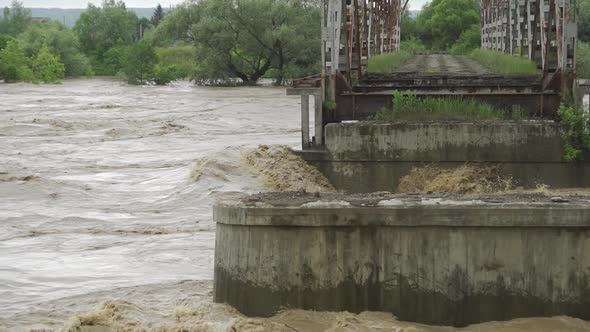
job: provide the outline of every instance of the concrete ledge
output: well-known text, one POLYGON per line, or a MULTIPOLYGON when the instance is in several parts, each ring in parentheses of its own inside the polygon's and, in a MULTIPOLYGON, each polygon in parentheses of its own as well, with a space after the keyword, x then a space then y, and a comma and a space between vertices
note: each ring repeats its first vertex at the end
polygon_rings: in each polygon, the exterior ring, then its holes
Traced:
POLYGON ((424 197, 377 194, 366 197, 329 195, 316 198, 312 195, 284 194, 251 197, 217 204, 214 211, 217 228, 215 263, 215 301, 229 303, 247 315, 270 316, 282 308, 300 308, 314 310, 362 312, 366 310, 389 311, 401 319, 425 323, 460 326, 491 320, 506 320, 518 317, 567 315, 590 320, 590 197, 571 198, 571 203, 551 203, 548 197, 460 197, 434 196, 424 197))
MULTIPOLYGON (((565 154, 560 125, 552 121, 484 121, 480 122, 445 122, 429 123, 407 122, 390 123, 368 122, 330 124, 326 126, 325 151, 303 151, 300 155, 308 162, 319 169, 337 189, 351 192, 396 191, 401 177, 408 175, 412 168, 433 164, 443 168, 450 168, 460 166, 466 163, 480 163, 497 166, 501 175, 512 178, 517 185, 529 188, 542 184, 555 188, 579 187, 590 186, 590 162, 567 162, 562 158, 565 154)), ((590 156, 586 156, 583 160, 590 160, 590 156)))
POLYGON ((507 162, 563 162, 564 151, 559 124, 552 121, 509 122, 505 121, 485 121, 481 122, 446 122, 424 123, 405 122, 391 123, 367 122, 330 124, 326 126, 326 147, 335 161, 391 161, 450 162, 454 161, 507 162))

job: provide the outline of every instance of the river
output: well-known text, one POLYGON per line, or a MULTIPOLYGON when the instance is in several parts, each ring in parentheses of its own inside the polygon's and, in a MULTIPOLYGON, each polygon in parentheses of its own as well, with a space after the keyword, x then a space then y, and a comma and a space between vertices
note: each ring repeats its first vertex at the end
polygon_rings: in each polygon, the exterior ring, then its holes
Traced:
MULTIPOLYGON (((195 87, 185 82, 163 87, 137 87, 106 79, 76 79, 58 85, 0 84, 0 330, 21 331, 31 329, 109 331, 138 329, 236 331, 325 331, 436 331, 453 329, 398 322, 392 315, 380 313, 347 314, 288 311, 270 319, 247 319, 228 306, 211 303, 215 234, 210 208, 217 197, 235 192, 259 192, 261 188, 258 180, 240 161, 240 151, 262 144, 282 144, 298 148, 300 140, 299 97, 286 97, 284 88, 267 87, 215 88, 195 87)), ((557 317, 475 325, 464 331, 590 331, 589 322, 565 317, 557 317)))

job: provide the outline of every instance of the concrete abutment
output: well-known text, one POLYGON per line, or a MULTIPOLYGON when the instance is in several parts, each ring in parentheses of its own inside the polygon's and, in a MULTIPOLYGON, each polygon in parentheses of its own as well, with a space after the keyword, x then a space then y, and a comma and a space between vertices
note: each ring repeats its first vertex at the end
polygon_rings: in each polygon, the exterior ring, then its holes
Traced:
POLYGON ((528 120, 530 121, 433 122, 429 123, 413 122, 380 123, 376 122, 336 123, 327 125, 325 129, 325 150, 305 150, 299 153, 307 162, 317 167, 338 190, 356 193, 380 191, 396 192, 401 177, 409 174, 412 168, 433 165, 443 168, 450 168, 468 164, 478 164, 498 166, 499 174, 512 179, 517 186, 533 188, 543 184, 552 188, 568 188, 590 186, 590 164, 586 161, 566 161, 563 130, 557 122, 544 120, 528 120))
POLYGON ((390 311, 400 319, 431 324, 459 326, 493 320, 505 320, 521 317, 567 315, 590 320, 590 206, 584 199, 562 204, 552 203, 548 199, 508 198, 492 203, 479 199, 386 195, 361 198, 353 196, 331 196, 320 198, 301 194, 295 198, 284 194, 273 196, 220 203, 215 208, 215 219, 218 225, 215 261, 215 301, 231 304, 246 315, 269 316, 284 308, 297 308, 326 311, 390 311))

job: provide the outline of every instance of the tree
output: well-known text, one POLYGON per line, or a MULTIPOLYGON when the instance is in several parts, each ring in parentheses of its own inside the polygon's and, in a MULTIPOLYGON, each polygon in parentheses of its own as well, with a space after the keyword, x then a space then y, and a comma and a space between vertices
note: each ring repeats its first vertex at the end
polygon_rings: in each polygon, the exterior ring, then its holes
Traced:
POLYGON ((0 34, 0 50, 4 49, 6 46, 9 40, 14 40, 13 38, 6 35, 0 34))
POLYGON ((162 35, 191 42, 195 45, 198 64, 194 77, 196 81, 205 83, 226 82, 236 77, 246 84, 254 84, 263 76, 271 72, 277 81, 281 82, 286 75, 290 76, 319 70, 320 30, 320 12, 318 6, 306 6, 299 1, 283 0, 270 1, 266 0, 204 0, 185 3, 167 16, 156 30, 155 35, 162 35))
POLYGON ((154 68, 157 62, 157 57, 153 47, 147 42, 142 40, 134 44, 128 48, 123 61, 123 71, 127 77, 129 84, 143 84, 151 79, 153 74, 154 68))
POLYGON ((459 38, 461 34, 475 25, 479 26, 480 18, 480 12, 477 0, 434 0, 425 6, 417 18, 417 24, 420 36, 424 43, 430 48, 440 50, 446 50, 452 46, 459 38))
POLYGON ((164 12, 160 4, 158 4, 151 19, 151 22, 153 26, 157 27, 164 18, 164 12))
POLYGON ((1 33, 16 37, 20 33, 24 31, 31 21, 31 11, 23 6, 22 2, 14 0, 12 3, 10 8, 6 7, 4 8, 2 17, 0 20, 0 33, 1 33))
POLYGON ((400 22, 400 39, 403 41, 410 40, 418 37, 419 33, 417 24, 415 18, 411 17, 409 11, 405 10, 402 15, 400 22))
POLYGON ((65 72, 65 68, 63 64, 59 60, 59 59, 50 52, 47 46, 43 46, 38 53, 33 59, 32 65, 35 78, 45 83, 57 83, 64 78, 65 72))
POLYGON ((481 30, 479 25, 472 25, 469 29, 464 31, 459 38, 455 44, 450 50, 450 53, 455 54, 468 54, 472 51, 481 47, 481 30))
POLYGON ((19 43, 22 47, 26 56, 32 57, 38 53, 44 45, 46 46, 52 54, 56 55, 65 66, 65 76, 83 76, 88 68, 88 59, 81 53, 79 42, 76 36, 72 31, 67 29, 61 24, 55 21, 32 24, 27 29, 27 30, 18 36, 19 43))
POLYGON ((28 65, 30 61, 24 54, 17 41, 13 40, 9 40, 4 49, 0 50, 0 79, 2 79, 6 82, 29 81, 34 81, 34 76, 28 65))
POLYGON ((182 41, 188 43, 194 43, 195 40, 192 29, 193 24, 199 22, 203 11, 203 5, 199 6, 195 0, 189 0, 175 7, 175 10, 167 14, 164 20, 160 22, 160 23, 155 30, 152 37, 154 44, 162 46, 168 46, 176 41, 182 41))
POLYGON ((89 4, 87 10, 81 14, 73 29, 79 38, 81 49, 85 54, 99 61, 101 61, 105 53, 110 49, 117 46, 125 46, 129 45, 133 42, 137 29, 138 18, 135 14, 127 10, 124 2, 120 1, 109 0, 103 2, 102 8, 89 4))

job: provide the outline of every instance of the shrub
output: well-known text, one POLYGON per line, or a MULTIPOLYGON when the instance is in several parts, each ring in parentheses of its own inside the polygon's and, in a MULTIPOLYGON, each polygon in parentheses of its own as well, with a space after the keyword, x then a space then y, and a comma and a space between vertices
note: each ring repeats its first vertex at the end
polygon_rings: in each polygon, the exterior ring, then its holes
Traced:
POLYGON ((34 80, 34 77, 28 65, 29 65, 30 59, 25 56, 17 41, 13 40, 8 40, 4 49, 0 50, 0 79, 4 79, 7 82, 25 81, 29 82, 34 80))
POLYGON ((481 48, 481 29, 479 25, 473 25, 470 29, 466 30, 462 33, 457 41, 451 48, 449 52, 456 55, 465 55, 470 54, 473 50, 481 48))
POLYGON ((153 80, 155 84, 160 85, 165 85, 173 81, 184 78, 188 75, 183 74, 181 69, 177 65, 173 64, 164 64, 160 63, 154 67, 153 80))
POLYGON ((484 65, 494 72, 499 74, 510 75, 527 75, 531 76, 537 74, 537 65, 528 59, 514 56, 512 55, 484 49, 476 49, 471 52, 470 56, 484 65))
POLYGON ((139 41, 128 48, 123 60, 123 67, 122 69, 126 76, 129 83, 132 84, 139 84, 141 85, 150 80, 153 76, 154 67, 157 62, 157 57, 153 47, 145 41, 139 41))
POLYGON ((36 79, 41 81, 45 83, 57 83, 61 81, 64 77, 65 73, 65 66, 61 63, 57 57, 50 53, 48 48, 44 45, 40 50, 38 54, 34 58, 32 64, 33 69, 33 73, 36 79))
POLYGON ((413 37, 407 40, 402 40, 400 44, 400 48, 402 51, 413 52, 411 53, 425 52, 429 49, 424 45, 422 41, 414 37, 413 37))
POLYGON ((115 76, 122 70, 123 61, 128 47, 120 47, 114 47, 110 49, 106 52, 102 58, 95 58, 91 59, 91 65, 93 70, 97 76, 115 76))
POLYGON ((568 161, 582 160, 586 152, 590 150, 590 118, 587 112, 584 112, 577 110, 573 107, 564 104, 560 105, 559 113, 560 121, 563 127, 563 138, 565 142, 565 154, 564 158, 568 161))
POLYGON ((400 50, 400 51, 372 56, 369 60, 367 68, 368 72, 373 73, 390 73, 394 71, 405 62, 413 56, 407 51, 400 50))

